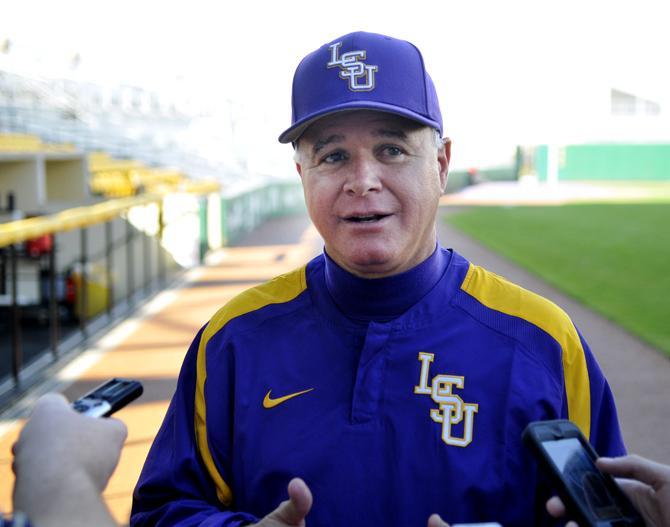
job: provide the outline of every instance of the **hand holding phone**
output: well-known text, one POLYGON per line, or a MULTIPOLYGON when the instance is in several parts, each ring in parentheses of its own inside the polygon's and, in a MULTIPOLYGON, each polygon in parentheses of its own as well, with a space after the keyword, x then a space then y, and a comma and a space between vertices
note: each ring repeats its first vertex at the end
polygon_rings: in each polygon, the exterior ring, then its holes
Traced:
POLYGON ((46 527, 92 525, 99 527, 116 525, 100 496, 117 464, 127 433, 127 428, 121 421, 114 419, 91 419, 76 413, 61 394, 50 393, 43 396, 36 403, 31 416, 23 428, 15 445, 13 466, 16 476, 13 498, 14 508, 27 514, 33 524, 46 527))
POLYGON ((644 522, 629 500, 610 475, 602 473, 594 464, 598 456, 573 422, 565 420, 530 422, 523 434, 523 440, 526 445, 536 456, 540 465, 550 477, 567 509, 569 515, 579 523, 580 527, 608 527, 645 526, 644 522))

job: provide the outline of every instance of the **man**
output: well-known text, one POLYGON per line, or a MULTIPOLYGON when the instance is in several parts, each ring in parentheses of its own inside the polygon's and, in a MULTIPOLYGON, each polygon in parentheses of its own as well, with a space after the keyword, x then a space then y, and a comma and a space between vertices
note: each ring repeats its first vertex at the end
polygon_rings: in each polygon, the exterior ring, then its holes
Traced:
POLYGON ((624 454, 611 392, 587 346, 567 315, 553 304, 469 263, 460 255, 437 245, 436 222, 439 198, 446 187, 451 144, 444 136, 437 94, 417 48, 407 42, 361 31, 338 38, 305 57, 296 70, 293 85, 293 124, 279 137, 282 143, 292 143, 310 217, 325 241, 324 253, 301 268, 241 294, 223 307, 197 335, 184 361, 177 390, 151 450, 134 495, 131 525, 302 526, 441 525, 446 522, 497 521, 506 526, 538 524, 547 496, 535 491, 538 481, 535 465, 521 445, 521 432, 531 420, 569 418, 576 422, 602 455, 624 454))

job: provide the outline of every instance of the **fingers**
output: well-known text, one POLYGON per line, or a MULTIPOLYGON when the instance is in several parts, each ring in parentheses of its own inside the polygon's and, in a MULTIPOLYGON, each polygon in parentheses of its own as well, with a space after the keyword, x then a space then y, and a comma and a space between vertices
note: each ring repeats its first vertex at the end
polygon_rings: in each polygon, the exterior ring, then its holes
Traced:
POLYGON ((631 479, 617 478, 616 481, 618 485, 631 500, 636 503, 639 495, 646 496, 650 491, 653 492, 647 484, 631 479))
POLYGON ((288 490, 290 501, 293 505, 295 513, 301 521, 306 516, 311 508, 313 498, 310 490, 304 481, 299 478, 294 478, 289 483, 288 490))
POLYGON ((117 445, 121 445, 125 442, 128 433, 127 426, 120 420, 112 418, 96 418, 101 425, 95 424, 102 429, 105 428, 105 434, 111 437, 117 445))
POLYGON ((40 397, 35 404, 30 417, 20 432, 18 440, 14 445, 12 451, 15 458, 21 457, 22 450, 36 441, 43 441, 49 434, 51 425, 58 420, 55 416, 59 415, 65 410, 69 410, 67 401, 62 395, 55 393, 49 393, 40 397))
POLYGON ((50 392, 40 397, 35 404, 31 415, 34 415, 46 412, 60 411, 66 408, 69 408, 69 404, 66 398, 61 393, 50 392))
POLYGON ((40 472, 51 475, 51 480, 55 481, 64 474, 79 471, 85 473, 100 490, 104 488, 118 461, 123 444, 127 436, 127 429, 124 423, 115 419, 85 417, 73 410, 65 398, 61 394, 51 393, 39 398, 35 405, 31 416, 22 430, 15 448, 14 469, 17 475, 23 470, 23 476, 31 480, 40 472))
POLYGON ((428 527, 449 527, 449 525, 441 519, 441 517, 437 514, 432 514, 429 518, 428 523, 428 527))
POLYGON ((555 496, 547 500, 546 507, 547 512, 553 517, 558 518, 565 516, 566 511, 565 507, 562 501, 559 497, 555 496))
MULTIPOLYGON (((557 518, 561 518, 565 516, 566 512, 565 506, 562 501, 558 496, 554 496, 548 500, 546 504, 546 508, 548 512, 552 517, 557 518)), ((566 523, 565 527, 579 527, 578 524, 573 521, 570 521, 566 523)))
POLYGON ((649 485, 654 489, 658 489, 665 483, 670 482, 670 469, 658 463, 636 455, 630 455, 618 458, 599 458, 596 463, 600 469, 616 477, 620 477, 632 479, 640 481, 649 485))
POLYGON ((282 502, 275 511, 268 516, 269 519, 276 520, 290 526, 303 526, 305 518, 312 506, 312 496, 311 492, 304 481, 299 478, 294 478, 289 483, 288 488, 289 500, 282 502))
POLYGON ((45 394, 38 399, 36 406, 54 405, 63 406, 69 406, 69 403, 67 399, 63 394, 56 392, 50 392, 45 394))

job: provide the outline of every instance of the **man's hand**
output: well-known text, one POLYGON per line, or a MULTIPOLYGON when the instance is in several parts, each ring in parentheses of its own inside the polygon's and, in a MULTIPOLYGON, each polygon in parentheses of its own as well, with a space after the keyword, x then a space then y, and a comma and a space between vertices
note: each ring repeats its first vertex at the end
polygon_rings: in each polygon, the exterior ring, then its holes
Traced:
MULTIPOLYGON (((660 464, 636 455, 617 458, 599 458, 596 463, 601 470, 618 478, 617 482, 650 527, 670 527, 670 466, 660 464)), ((547 510, 553 517, 561 517, 565 515, 565 507, 559 498, 553 497, 547 503, 547 510)), ((565 527, 576 527, 577 523, 569 522, 565 527)))
POLYGON ((660 464, 636 455, 632 455, 619 458, 602 458, 597 461, 597 465, 601 470, 619 478, 627 478, 616 480, 645 520, 648 526, 655 527, 670 527, 670 466, 660 464))
MULTIPOLYGON (((298 478, 293 478, 289 483, 288 488, 289 500, 283 502, 271 513, 254 526, 257 527, 306 527, 305 518, 311 508, 313 500, 311 492, 303 480, 298 478)), ((447 523, 443 521, 438 514, 432 514, 428 520, 427 527, 450 527, 447 523)))
POLYGON ((448 524, 442 520, 440 516, 437 514, 433 514, 429 517, 428 522, 428 527, 449 527, 449 524, 448 524))
POLYGON ((283 502, 271 513, 262 519, 259 523, 255 524, 258 527, 306 527, 305 518, 311 509, 313 498, 310 490, 304 481, 298 478, 294 478, 289 482, 288 489, 289 500, 283 502))
MULTIPOLYGON (((560 518, 565 516, 566 510, 564 505, 561 499, 556 496, 554 496, 547 501, 546 506, 548 513, 552 516, 556 518, 560 518)), ((573 521, 569 521, 571 522, 566 523, 565 527, 578 527, 578 524, 573 521)))
POLYGON ((30 418, 25 425, 13 450, 15 455, 13 466, 16 477, 13 498, 15 509, 25 512, 36 525, 44 526, 115 525, 100 496, 118 462, 127 431, 123 423, 114 419, 100 419, 84 416, 72 410, 65 398, 57 394, 47 394, 39 399, 30 418))

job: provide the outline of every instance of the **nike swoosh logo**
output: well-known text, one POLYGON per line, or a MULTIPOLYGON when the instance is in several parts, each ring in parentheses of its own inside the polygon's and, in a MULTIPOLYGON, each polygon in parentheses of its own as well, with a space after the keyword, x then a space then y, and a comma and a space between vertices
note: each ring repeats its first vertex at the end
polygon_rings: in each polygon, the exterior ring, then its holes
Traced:
POLYGON ((305 390, 286 395, 275 399, 271 398, 271 390, 268 391, 264 398, 263 403, 263 407, 267 409, 273 408, 287 401, 288 400, 312 391, 314 388, 309 389, 305 390))

